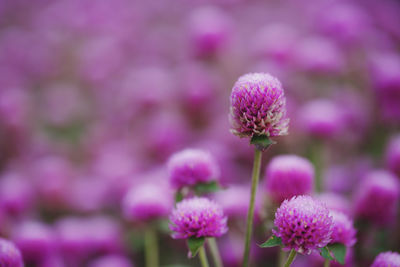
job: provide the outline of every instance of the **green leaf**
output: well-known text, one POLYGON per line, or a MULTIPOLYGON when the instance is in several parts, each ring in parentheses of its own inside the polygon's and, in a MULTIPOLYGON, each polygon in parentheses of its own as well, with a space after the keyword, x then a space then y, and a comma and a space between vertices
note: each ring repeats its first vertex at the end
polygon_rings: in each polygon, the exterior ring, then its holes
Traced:
POLYGON ((175 197, 175 203, 177 203, 183 200, 183 196, 184 198, 182 191, 180 190, 176 192, 175 197))
POLYGON ((273 235, 274 236, 272 236, 266 241, 260 245, 259 246, 263 248, 273 247, 282 245, 282 239, 279 237, 277 237, 273 235))
POLYGON ((268 136, 264 135, 254 135, 251 139, 250 144, 252 144, 256 146, 256 148, 262 151, 266 150, 270 145, 275 144, 276 144, 276 142, 270 139, 268 136))
POLYGON ((336 243, 328 246, 330 251, 332 251, 333 254, 335 258, 340 264, 344 265, 345 261, 346 253, 346 246, 342 244, 338 243, 336 243))
POLYGON ((329 250, 327 246, 324 247, 319 249, 320 253, 320 255, 324 258, 329 260, 333 260, 334 259, 331 255, 329 250))
POLYGON ((193 189, 196 193, 197 194, 202 194, 215 192, 220 190, 221 188, 217 182, 218 181, 212 181, 208 183, 200 183, 194 186, 193 189))
POLYGON ((191 258, 192 257, 196 256, 196 255, 201 247, 202 247, 205 241, 205 239, 204 237, 200 238, 196 238, 192 237, 188 239, 187 242, 189 249, 190 253, 189 253, 191 258))

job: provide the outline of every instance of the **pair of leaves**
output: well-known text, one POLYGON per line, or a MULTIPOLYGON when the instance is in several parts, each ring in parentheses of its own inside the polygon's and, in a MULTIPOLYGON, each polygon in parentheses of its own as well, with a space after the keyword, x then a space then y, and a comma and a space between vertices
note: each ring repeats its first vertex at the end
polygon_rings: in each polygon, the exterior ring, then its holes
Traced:
POLYGON ((343 265, 345 263, 346 251, 346 246, 342 244, 338 243, 334 243, 336 244, 329 245, 323 248, 320 248, 320 253, 323 258, 330 260, 334 260, 334 259, 343 265))
POLYGON ((276 144, 276 142, 270 139, 268 136, 264 135, 255 135, 251 138, 250 143, 251 144, 255 145, 258 150, 265 151, 270 145, 275 144, 276 144))
POLYGON ((270 247, 281 246, 282 244, 282 239, 279 237, 277 237, 274 235, 272 236, 266 241, 260 245, 258 245, 262 248, 266 248, 270 247))
POLYGON ((187 238, 187 242, 189 250, 189 258, 191 258, 195 257, 198 252, 203 245, 204 245, 205 239, 204 237, 198 238, 192 237, 188 239, 187 238))
MULTIPOLYGON (((204 183, 200 183, 196 185, 191 188, 196 194, 196 195, 200 195, 215 192, 221 190, 221 188, 217 181, 210 181, 212 182, 204 183)), ((175 202, 177 203, 183 200, 185 194, 182 191, 184 190, 182 189, 175 194, 175 202)))

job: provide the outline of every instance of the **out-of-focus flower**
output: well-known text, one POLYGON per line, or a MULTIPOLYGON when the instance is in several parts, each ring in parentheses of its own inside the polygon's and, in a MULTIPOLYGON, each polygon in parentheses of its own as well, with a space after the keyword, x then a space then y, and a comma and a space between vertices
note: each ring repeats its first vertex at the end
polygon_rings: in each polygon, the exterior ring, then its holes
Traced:
POLYGON ((55 234, 53 230, 48 226, 42 223, 38 222, 25 222, 13 229, 14 234, 13 234, 12 238, 15 243, 20 250, 26 263, 31 263, 38 264, 43 262, 47 258, 51 256, 55 252, 56 248, 56 243, 55 234))
POLYGON ((400 178, 400 135, 393 137, 386 147, 385 160, 385 164, 389 170, 390 170, 394 173, 400 178))
POLYGON ((189 38, 196 54, 201 56, 213 54, 221 51, 228 43, 231 32, 231 23, 229 18, 221 9, 211 6, 196 9, 190 14, 189 23, 189 38))
MULTIPOLYGON (((236 218, 242 218, 246 217, 248 211, 249 205, 248 199, 250 199, 250 192, 248 186, 238 185, 233 185, 224 190, 219 191, 215 195, 216 202, 220 204, 223 209, 225 215, 227 215, 230 219, 235 217, 236 218)), ((255 208, 255 216, 256 218, 260 216, 261 206, 261 201, 259 195, 256 195, 255 208)))
POLYGON ((88 267, 112 267, 110 266, 117 267, 133 267, 133 265, 127 257, 119 255, 107 255, 96 259, 90 263, 89 263, 88 267))
POLYGON ((24 265, 22 257, 20 252, 16 246, 11 242, 5 239, 1 238, 0 239, 0 263, 2 266, 23 267, 24 265))
POLYGON ((343 196, 335 193, 330 192, 328 193, 323 193, 316 196, 316 198, 326 205, 327 206, 329 210, 331 210, 343 213, 347 215, 351 215, 351 208, 350 201, 343 196))
POLYGON ((173 232, 172 237, 178 239, 184 239, 192 237, 198 238, 203 237, 219 237, 228 231, 227 222, 227 218, 224 214, 222 208, 215 202, 203 197, 195 197, 190 199, 186 199, 178 203, 170 216, 170 228, 173 232))
POLYGON ((251 137, 255 135, 265 135, 269 137, 287 135, 289 120, 286 116, 286 100, 282 86, 278 79, 266 73, 252 73, 241 76, 234 85, 231 94, 231 107, 230 116, 232 133, 241 137, 251 137))
POLYGON ((400 196, 400 187, 398 179, 392 173, 382 170, 377 170, 369 173, 362 182, 359 187, 355 197, 355 216, 367 219, 379 225, 383 225, 392 223, 397 209, 400 196))
POLYGON ((216 181, 219 179, 220 171, 216 161, 211 154, 205 151, 197 149, 186 149, 176 153, 171 156, 168 162, 168 167, 170 182, 172 186, 176 189, 180 189, 186 186, 193 186, 200 183, 207 183, 212 181, 216 181))
POLYGON ((281 155, 273 158, 267 167, 265 175, 266 183, 266 189, 271 198, 276 202, 279 203, 286 199, 289 199, 297 195, 304 195, 312 192, 314 184, 314 168, 309 160, 295 155, 281 155))
POLYGON ((344 125, 343 117, 339 108, 332 102, 328 100, 322 99, 318 99, 309 102, 304 105, 299 112, 299 120, 301 121, 301 125, 303 125, 303 130, 308 134, 315 137, 326 139, 334 137, 343 129, 344 125))
POLYGON ((375 259, 371 267, 395 267, 400 266, 400 254, 396 252, 393 252, 389 251, 387 252, 383 252, 378 255, 375 259))
POLYGON ((167 216, 170 212, 173 206, 173 197, 172 192, 170 192, 167 186, 163 186, 153 180, 153 183, 146 183, 138 185, 134 185, 131 189, 125 196, 122 202, 122 209, 123 215, 125 219, 131 222, 144 222, 161 218, 167 216))
POLYGON ((355 244, 356 240, 356 231, 353 225, 353 221, 346 215, 343 213, 336 211, 330 211, 330 216, 332 216, 333 222, 332 232, 331 239, 332 239, 330 243, 334 244, 335 243, 339 243, 343 244, 348 247, 352 246, 355 244))
POLYGON ((298 253, 309 254, 313 251, 326 246, 331 241, 331 237, 333 222, 328 210, 325 205, 309 196, 296 196, 289 200, 285 200, 278 209, 275 214, 275 218, 274 223, 277 229, 273 231, 276 236, 281 238, 284 248, 288 250, 295 249, 298 253))

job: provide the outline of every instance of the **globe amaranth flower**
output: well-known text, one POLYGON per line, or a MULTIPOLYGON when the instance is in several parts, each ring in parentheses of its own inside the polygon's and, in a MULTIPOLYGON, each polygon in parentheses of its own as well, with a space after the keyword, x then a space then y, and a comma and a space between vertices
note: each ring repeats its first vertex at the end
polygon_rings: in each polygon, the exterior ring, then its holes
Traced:
POLYGON ((109 266, 118 267, 133 267, 133 265, 130 261, 130 259, 124 256, 115 254, 116 255, 108 255, 100 257, 93 261, 89 264, 89 267, 111 267, 109 266))
POLYGON ((0 239, 0 266, 2 266, 23 267, 24 265, 21 253, 20 252, 16 246, 11 242, 5 239, 1 238, 0 239))
POLYGON ((388 169, 389 169, 399 177, 400 177, 400 135, 398 135, 391 139, 391 140, 387 146, 385 156, 385 162, 388 169))
POLYGON ((383 225, 392 223, 394 219, 400 197, 400 186, 397 177, 391 173, 383 170, 376 170, 370 172, 361 183, 355 197, 355 214, 357 217, 366 219, 378 225, 383 225))
POLYGON ((197 238, 204 237, 218 237, 226 233, 228 229, 227 224, 227 218, 224 214, 222 208, 215 202, 203 197, 193 197, 195 198, 186 199, 178 203, 170 216, 170 228, 173 232, 172 237, 176 239, 183 239, 193 237, 197 238))
POLYGON ((289 200, 285 200, 277 210, 275 214, 274 226, 278 229, 274 229, 273 232, 276 236, 281 238, 285 250, 295 249, 298 253, 309 254, 314 250, 324 247, 331 241, 332 227, 332 218, 329 214, 329 211, 324 204, 316 200, 309 196, 296 196, 289 200))
POLYGON ((400 254, 396 252, 395 252, 387 251, 389 252, 384 252, 379 254, 375 259, 371 267, 399 267, 400 265, 400 254))
POLYGON ((171 185, 176 189, 180 189, 186 186, 193 186, 199 183, 205 183, 213 181, 219 178, 220 171, 218 166, 215 160, 210 153, 199 149, 186 149, 171 156, 167 164, 169 173, 170 181, 171 185))
POLYGON ((353 221, 345 214, 341 212, 335 211, 330 211, 330 215, 331 215, 333 220, 333 224, 331 238, 331 244, 338 243, 344 244, 345 246, 349 247, 354 245, 356 241, 356 231, 353 225, 353 221))
POLYGON ((269 137, 279 136, 288 134, 288 128, 289 120, 286 116, 286 100, 282 86, 278 79, 266 73, 250 73, 240 77, 233 87, 231 94, 231 108, 230 112, 231 132, 240 137, 249 137, 261 135, 265 135, 269 137))
POLYGON ((316 196, 316 198, 322 202, 327 206, 329 210, 331 210, 343 213, 347 215, 350 215, 352 211, 351 212, 351 208, 350 201, 343 196, 343 195, 330 192, 326 193, 322 193, 316 196))
POLYGON ((161 218, 168 215, 172 209, 173 205, 173 197, 172 192, 168 191, 168 187, 162 186, 158 184, 152 183, 147 183, 133 186, 131 190, 126 194, 122 202, 122 209, 123 215, 125 219, 131 222, 144 222, 156 219, 161 218))
POLYGON ((295 155, 281 155, 272 159, 267 168, 265 176, 266 182, 266 189, 270 196, 274 201, 279 203, 296 195, 301 195, 308 194, 312 191, 314 183, 314 168, 309 160, 295 155))

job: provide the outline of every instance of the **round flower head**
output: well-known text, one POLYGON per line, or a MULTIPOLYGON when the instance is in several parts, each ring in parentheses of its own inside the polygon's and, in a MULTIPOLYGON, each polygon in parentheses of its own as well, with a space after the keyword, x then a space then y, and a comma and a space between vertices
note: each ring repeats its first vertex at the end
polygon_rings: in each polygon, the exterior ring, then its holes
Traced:
POLYGON ((11 242, 7 240, 0 238, 0 266, 2 266, 23 267, 24 265, 22 257, 20 252, 15 245, 11 242))
POLYGON ((343 213, 335 211, 330 211, 330 215, 332 216, 333 222, 332 232, 331 239, 331 244, 338 243, 344 244, 345 246, 349 247, 354 245, 356 241, 355 234, 356 236, 356 231, 353 225, 353 221, 346 215, 343 213))
POLYGON ((137 186, 134 186, 126 195, 123 200, 122 205, 123 214, 125 218, 129 221, 134 222, 140 222, 152 220, 167 216, 170 212, 173 206, 173 197, 170 191, 164 187, 163 187, 158 184, 151 183, 148 183, 137 186))
POLYGON ((347 215, 351 215, 351 206, 349 200, 348 200, 343 196, 339 194, 328 192, 330 193, 323 193, 316 196, 317 199, 319 200, 327 206, 329 210, 331 210, 343 213, 347 215))
POLYGON ((224 215, 222 208, 215 202, 203 197, 195 197, 193 198, 184 200, 178 203, 176 207, 173 211, 170 217, 170 228, 173 232, 172 237, 176 239, 183 239, 193 237, 197 238, 204 237, 218 237, 226 233, 228 229, 227 226, 227 219, 224 215))
POLYGON ((379 254, 375 259, 371 267, 400 267, 400 254, 396 252, 392 252, 390 251, 388 252, 384 252, 379 254))
POLYGON ((387 168, 388 168, 400 178, 400 135, 394 137, 389 143, 386 149, 386 155, 385 159, 387 168))
POLYGON ((389 172, 381 170, 370 172, 360 185, 355 200, 355 210, 356 216, 369 220, 380 225, 384 225, 392 222, 395 216, 400 196, 400 187, 397 178, 389 172))
POLYGON ((281 155, 283 156, 278 156, 272 159, 266 170, 266 189, 273 200, 279 203, 294 196, 299 195, 308 194, 313 190, 314 176, 314 168, 310 162, 306 159, 295 155, 281 155))
POLYGON ((277 229, 273 231, 276 236, 281 238, 285 249, 287 250, 294 249, 299 253, 306 254, 310 254, 312 251, 325 246, 331 241, 332 225, 332 218, 329 214, 329 211, 325 205, 309 196, 303 196, 296 196, 289 200, 285 200, 277 210, 275 214, 274 224, 277 229))
POLYGON ((214 158, 209 153, 202 150, 196 149, 186 149, 171 156, 168 162, 168 167, 171 185, 176 189, 180 189, 186 186, 193 186, 199 183, 206 183, 218 179, 220 171, 218 166, 214 158))
POLYGON ((286 100, 282 86, 278 79, 266 73, 252 73, 241 76, 234 85, 231 94, 231 108, 230 112, 231 130, 233 134, 242 137, 251 137, 254 135, 265 135, 269 137, 279 136, 288 134, 288 128, 289 120, 286 116, 286 100))

